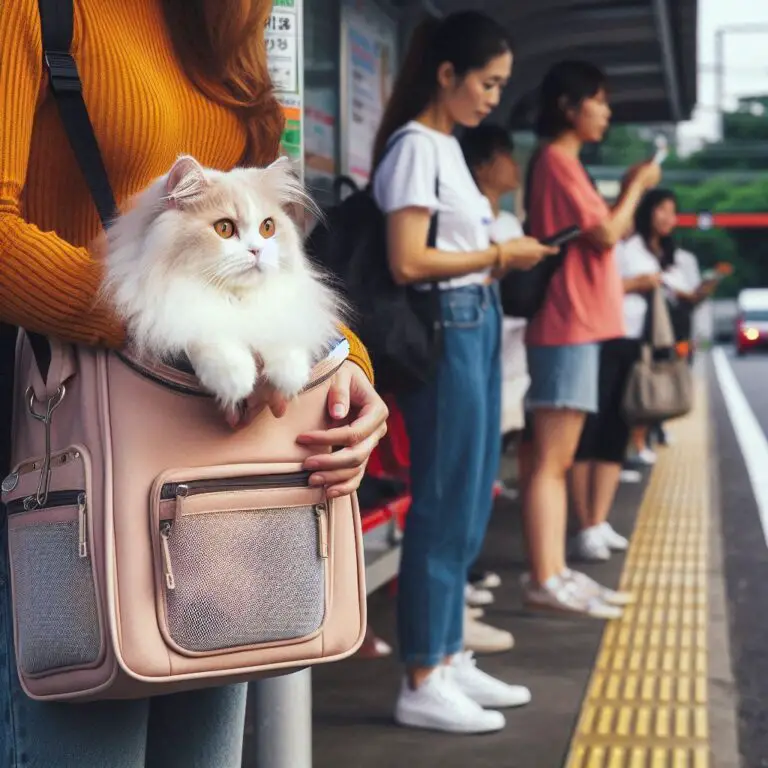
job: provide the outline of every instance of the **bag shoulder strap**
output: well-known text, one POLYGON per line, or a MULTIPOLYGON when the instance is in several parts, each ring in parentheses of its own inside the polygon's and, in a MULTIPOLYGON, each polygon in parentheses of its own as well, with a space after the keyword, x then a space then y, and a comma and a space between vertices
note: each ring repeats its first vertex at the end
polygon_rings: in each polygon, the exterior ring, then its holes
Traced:
MULTIPOLYGON (((71 53, 74 19, 73 0, 37 0, 40 15, 44 68, 48 75, 49 88, 54 98, 68 139, 87 184, 102 224, 106 225, 115 214, 116 204, 96 138, 82 94, 82 85, 76 63, 71 53)), ((51 347, 47 339, 39 334, 26 332, 42 379, 46 382, 52 359, 51 347)))
POLYGON ((49 86, 56 103, 68 139, 87 184, 101 220, 104 225, 115 215, 116 203, 82 93, 82 84, 76 63, 71 53, 74 17, 73 0, 38 0, 41 23, 44 65, 49 77, 49 86))

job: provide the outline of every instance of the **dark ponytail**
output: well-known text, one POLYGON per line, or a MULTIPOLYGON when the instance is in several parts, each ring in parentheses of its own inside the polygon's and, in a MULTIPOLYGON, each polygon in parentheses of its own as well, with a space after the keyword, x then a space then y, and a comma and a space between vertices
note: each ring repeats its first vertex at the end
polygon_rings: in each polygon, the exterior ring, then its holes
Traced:
POLYGON ((420 23, 413 32, 405 57, 379 128, 374 145, 373 166, 377 165, 391 136, 401 127, 415 118, 429 106, 438 88, 437 75, 440 65, 446 62, 452 63, 457 78, 463 78, 470 70, 482 69, 494 58, 510 51, 510 42, 503 27, 486 15, 475 11, 463 11, 440 19, 429 17, 420 23))

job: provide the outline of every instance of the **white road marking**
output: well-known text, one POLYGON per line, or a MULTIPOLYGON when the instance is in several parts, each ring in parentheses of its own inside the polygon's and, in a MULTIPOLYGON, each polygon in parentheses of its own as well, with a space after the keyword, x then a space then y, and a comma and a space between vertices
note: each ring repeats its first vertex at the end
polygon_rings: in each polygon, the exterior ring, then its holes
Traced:
POLYGON ((768 546, 768 440, 744 394, 722 347, 716 347, 711 354, 719 384, 747 469, 757 506, 765 540, 768 546))

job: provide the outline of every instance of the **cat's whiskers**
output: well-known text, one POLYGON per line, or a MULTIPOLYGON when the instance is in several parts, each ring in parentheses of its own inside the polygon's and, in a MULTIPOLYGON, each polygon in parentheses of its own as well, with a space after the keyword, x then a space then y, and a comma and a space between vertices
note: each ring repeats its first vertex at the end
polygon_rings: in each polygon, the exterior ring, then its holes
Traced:
POLYGON ((233 261, 235 262, 216 263, 203 268, 200 272, 200 277, 204 279, 207 284, 213 287, 220 288, 224 287, 227 279, 243 272, 245 264, 241 261, 233 261))

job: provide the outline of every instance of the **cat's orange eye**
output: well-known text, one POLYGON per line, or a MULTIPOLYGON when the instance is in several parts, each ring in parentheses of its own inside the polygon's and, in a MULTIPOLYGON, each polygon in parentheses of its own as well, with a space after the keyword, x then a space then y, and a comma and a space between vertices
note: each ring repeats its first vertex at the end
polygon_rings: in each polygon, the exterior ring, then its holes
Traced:
POLYGON ((269 238, 273 237, 276 231, 276 226, 274 220, 271 218, 266 218, 261 224, 259 228, 259 232, 261 236, 265 238, 269 238))
POLYGON ((236 234, 236 224, 230 219, 225 218, 219 220, 214 223, 213 227, 216 233, 223 239, 229 239, 236 234))

